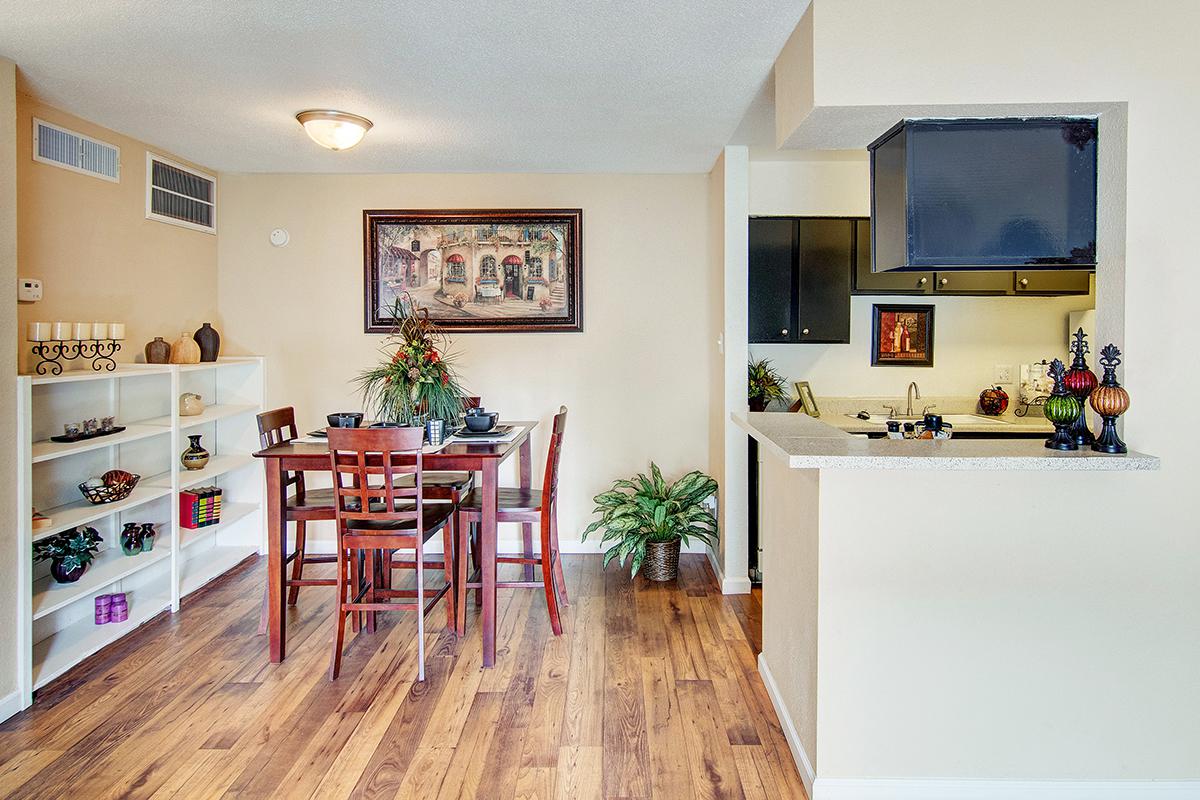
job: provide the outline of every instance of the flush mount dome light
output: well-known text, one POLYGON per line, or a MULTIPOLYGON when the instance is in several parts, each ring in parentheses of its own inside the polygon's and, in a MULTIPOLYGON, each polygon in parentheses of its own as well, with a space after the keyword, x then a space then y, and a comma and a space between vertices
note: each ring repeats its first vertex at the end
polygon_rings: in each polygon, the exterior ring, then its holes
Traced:
POLYGON ((296 119, 304 128, 309 137, 320 146, 336 151, 348 149, 359 143, 367 131, 373 127, 373 122, 361 116, 334 110, 314 110, 302 111, 296 115, 296 119))

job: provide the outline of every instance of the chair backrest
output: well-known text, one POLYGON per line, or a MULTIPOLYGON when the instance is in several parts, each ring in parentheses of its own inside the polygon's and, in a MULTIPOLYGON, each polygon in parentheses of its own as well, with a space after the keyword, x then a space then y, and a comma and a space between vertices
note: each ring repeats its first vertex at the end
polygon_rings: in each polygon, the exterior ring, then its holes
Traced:
POLYGON ((416 520, 417 542, 421 541, 421 525, 423 508, 422 451, 423 427, 397 427, 393 428, 327 429, 339 529, 343 529, 348 521, 386 522, 416 520), (416 477, 411 486, 397 488, 395 477, 412 473, 416 477))
MULTIPOLYGON (((293 407, 284 407, 257 414, 257 422, 261 447, 265 449, 292 441, 298 438, 293 407)), ((285 495, 289 487, 295 486, 298 498, 303 499, 305 490, 303 472, 286 472, 282 482, 285 495)))
POLYGON ((560 411, 554 418, 547 458, 543 483, 543 496, 547 505, 554 503, 556 499, 559 471, 559 463, 561 454, 567 414, 567 406, 560 406, 560 411))

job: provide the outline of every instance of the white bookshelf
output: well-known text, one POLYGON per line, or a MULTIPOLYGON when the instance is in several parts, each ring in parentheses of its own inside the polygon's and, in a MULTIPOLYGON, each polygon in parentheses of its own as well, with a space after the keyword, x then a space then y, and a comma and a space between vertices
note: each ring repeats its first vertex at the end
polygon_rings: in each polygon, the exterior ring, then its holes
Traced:
POLYGON ((16 525, 20 544, 18 611, 22 623, 18 681, 24 708, 31 704, 35 690, 164 611, 179 612, 181 599, 265 547, 262 470, 251 454, 259 448, 255 415, 262 410, 264 383, 262 357, 224 357, 213 363, 190 365, 120 365, 114 372, 70 371, 58 376, 18 376, 18 501, 16 525), (32 564, 32 542, 84 525, 96 528, 104 539, 102 550, 78 583, 59 585, 48 575, 48 565, 32 564), (195 530, 180 527, 179 492, 208 484, 223 488, 221 523, 195 530), (94 506, 82 498, 76 484, 115 467, 143 476, 133 493, 122 501, 94 506), (50 436, 61 434, 65 423, 112 415, 126 431, 69 445, 49 441, 50 436), (120 549, 119 534, 126 522, 153 522, 158 532, 152 551, 126 557, 120 549), (130 617, 125 623, 93 624, 94 597, 111 592, 127 592, 130 617), (190 435, 199 435, 212 457, 204 470, 188 471, 178 462, 190 435), (178 413, 178 397, 185 392, 199 393, 207 405, 203 414, 183 418, 178 413), (32 530, 33 508, 53 519, 48 528, 32 530))

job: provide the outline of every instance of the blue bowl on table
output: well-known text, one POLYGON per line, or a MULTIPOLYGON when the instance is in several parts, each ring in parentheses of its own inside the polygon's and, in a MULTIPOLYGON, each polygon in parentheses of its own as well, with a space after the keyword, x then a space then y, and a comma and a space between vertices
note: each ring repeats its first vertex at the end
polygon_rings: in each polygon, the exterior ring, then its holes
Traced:
POLYGON ((467 429, 472 432, 477 433, 484 433, 491 430, 496 426, 498 419, 498 413, 494 412, 469 414, 463 418, 467 429))

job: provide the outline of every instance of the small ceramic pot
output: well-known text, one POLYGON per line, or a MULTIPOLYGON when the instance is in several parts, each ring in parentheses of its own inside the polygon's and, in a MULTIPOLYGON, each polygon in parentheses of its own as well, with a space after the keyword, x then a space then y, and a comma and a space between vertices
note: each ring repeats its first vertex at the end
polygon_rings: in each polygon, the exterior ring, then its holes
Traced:
POLYGON ((220 335, 208 322, 204 322, 201 328, 194 333, 193 338, 200 348, 200 362, 215 362, 220 352, 220 335))
POLYGON ((137 523, 131 523, 125 524, 120 536, 120 541, 122 552, 127 556, 137 555, 143 551, 142 527, 137 523))
POLYGON ((201 354, 200 347, 188 332, 181 332, 180 336, 171 346, 170 364, 194 364, 200 362, 201 354))
POLYGON ((201 441, 202 435, 191 435, 188 437, 190 443, 188 448, 181 454, 181 463, 184 468, 190 470, 201 470, 206 466, 210 458, 209 452, 201 446, 201 441))
POLYGON ((156 531, 152 523, 144 523, 141 527, 141 548, 142 552, 150 552, 153 550, 156 531))
POLYGON ((180 416, 195 416, 201 414, 205 408, 205 404, 199 394, 191 393, 183 393, 179 399, 179 412, 180 416))
POLYGON ((145 345, 144 352, 147 363, 154 364, 166 364, 171 362, 171 345, 165 341, 162 337, 155 337, 154 340, 145 345))
POLYGON ((83 575, 86 572, 87 566, 83 565, 70 570, 65 569, 61 561, 53 560, 51 563, 50 571, 54 580, 59 583, 65 584, 77 582, 83 575))

